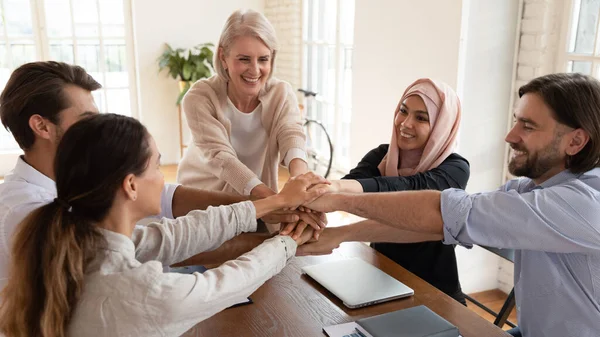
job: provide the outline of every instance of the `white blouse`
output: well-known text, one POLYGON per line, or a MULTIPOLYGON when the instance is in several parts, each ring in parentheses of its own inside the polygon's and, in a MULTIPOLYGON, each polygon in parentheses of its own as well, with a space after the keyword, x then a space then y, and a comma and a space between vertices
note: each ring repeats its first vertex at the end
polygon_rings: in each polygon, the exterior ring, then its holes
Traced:
POLYGON ((112 231, 101 230, 109 244, 98 250, 95 259, 86 266, 84 290, 78 302, 68 328, 68 336, 179 336, 201 321, 240 301, 252 293, 267 280, 282 270, 289 259, 295 255, 296 242, 288 236, 275 236, 249 252, 216 268, 205 272, 191 274, 163 273, 162 266, 182 261, 201 252, 216 249, 224 242, 243 232, 256 231, 256 215, 254 205, 248 201, 229 206, 211 207, 204 211, 192 211, 186 216, 174 220, 164 219, 135 232, 132 238, 112 231))

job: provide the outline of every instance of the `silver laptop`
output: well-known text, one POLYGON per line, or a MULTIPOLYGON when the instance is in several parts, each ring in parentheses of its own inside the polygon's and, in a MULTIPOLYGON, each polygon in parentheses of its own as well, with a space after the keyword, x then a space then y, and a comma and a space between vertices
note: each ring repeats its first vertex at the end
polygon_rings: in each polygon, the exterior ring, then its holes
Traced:
POLYGON ((303 267, 302 272, 308 275, 336 296, 343 301, 344 305, 350 308, 357 308, 388 301, 413 295, 415 291, 374 266, 364 261, 357 258, 333 261, 315 265, 303 267))

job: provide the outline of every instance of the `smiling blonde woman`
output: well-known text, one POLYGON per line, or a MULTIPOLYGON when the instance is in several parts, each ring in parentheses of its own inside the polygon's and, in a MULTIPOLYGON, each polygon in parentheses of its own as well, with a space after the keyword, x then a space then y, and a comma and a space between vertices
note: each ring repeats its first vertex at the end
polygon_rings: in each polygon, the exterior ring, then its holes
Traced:
POLYGON ((274 29, 263 15, 251 10, 238 10, 229 17, 222 32, 215 55, 216 76, 196 82, 183 99, 183 107, 192 135, 193 141, 180 164, 177 178, 180 183, 204 189, 233 192, 261 198, 276 194, 278 167, 280 163, 289 168, 291 177, 307 172, 305 141, 297 100, 291 85, 272 76, 278 47, 274 29))

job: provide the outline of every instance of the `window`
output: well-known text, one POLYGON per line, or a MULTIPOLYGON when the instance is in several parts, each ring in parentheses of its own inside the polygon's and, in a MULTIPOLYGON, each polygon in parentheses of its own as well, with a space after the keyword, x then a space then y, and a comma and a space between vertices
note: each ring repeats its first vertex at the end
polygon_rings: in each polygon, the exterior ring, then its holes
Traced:
MULTIPOLYGON (((349 151, 350 147, 350 129, 352 94, 352 58, 354 26, 354 0, 305 0, 303 4, 303 88, 319 93, 316 100, 311 105, 311 111, 307 111, 307 118, 315 119, 323 123, 331 137, 334 145, 334 167, 346 171, 350 165, 349 151)), ((317 146, 322 147, 328 146, 324 140, 317 146)))
MULTIPOLYGON (((19 66, 25 63, 38 60, 52 60, 61 61, 82 66, 99 82, 103 85, 103 89, 94 92, 94 97, 100 111, 118 113, 137 117, 133 55, 131 25, 131 0, 0 0, 0 90, 3 89, 12 71, 19 66)), ((4 154, 20 152, 13 138, 4 128, 0 128, 0 162, 6 162, 4 154)), ((8 170, 0 165, 0 177, 8 170)), ((11 169, 15 160, 10 160, 11 169)))
POLYGON ((594 76, 600 79, 600 43, 598 43, 598 29, 600 10, 600 0, 572 0, 568 29, 566 38, 567 48, 565 59, 561 60, 558 71, 577 72, 594 76))

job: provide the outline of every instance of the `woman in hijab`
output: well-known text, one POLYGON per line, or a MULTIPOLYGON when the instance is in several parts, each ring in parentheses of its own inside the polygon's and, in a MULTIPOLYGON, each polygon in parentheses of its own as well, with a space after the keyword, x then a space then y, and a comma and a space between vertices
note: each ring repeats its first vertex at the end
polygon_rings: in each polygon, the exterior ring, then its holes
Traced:
MULTIPOLYGON (((434 190, 442 190, 450 188, 465 188, 470 174, 469 162, 454 152, 460 121, 460 102, 454 90, 445 83, 428 79, 419 79, 407 88, 399 102, 395 112, 393 130, 390 144, 383 144, 367 153, 357 166, 347 175, 340 180, 332 182, 331 190, 335 192, 382 192, 429 189, 434 190)), ((371 243, 373 248, 457 300, 466 305, 459 281, 454 247, 440 242, 402 243, 371 243)))

